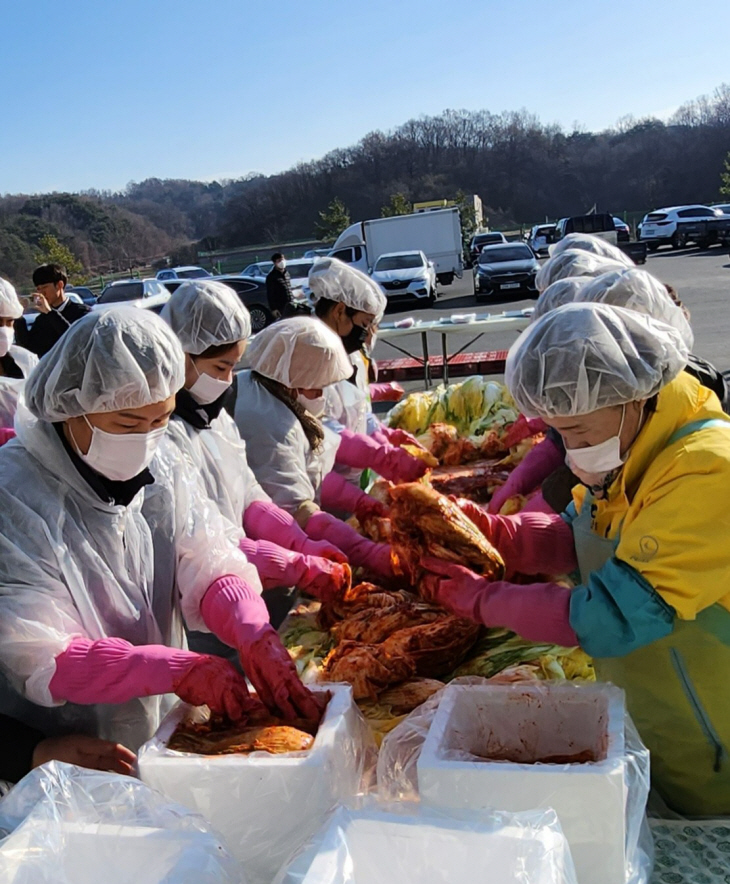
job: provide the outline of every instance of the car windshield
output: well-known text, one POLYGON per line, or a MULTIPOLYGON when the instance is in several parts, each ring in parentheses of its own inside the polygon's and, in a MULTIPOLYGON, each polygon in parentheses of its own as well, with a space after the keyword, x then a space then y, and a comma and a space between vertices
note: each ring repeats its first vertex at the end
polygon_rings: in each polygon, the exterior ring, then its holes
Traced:
POLYGON ((287 263, 287 269, 292 279, 298 279, 307 278, 314 262, 312 261, 306 261, 308 262, 287 263))
POLYGON ((111 285, 102 293, 99 299, 100 304, 134 300, 143 297, 143 285, 140 281, 111 285))
POLYGON ((206 278, 212 276, 209 272, 202 268, 194 268, 190 269, 177 271, 178 278, 185 279, 191 279, 206 278))
POLYGON ((528 246, 517 244, 508 246, 486 250, 481 253, 479 260, 479 264, 486 264, 530 259, 534 257, 533 253, 528 246))
POLYGON ((378 259, 375 265, 375 271, 390 271, 395 270, 420 268, 424 266, 421 256, 416 254, 410 254, 406 255, 397 255, 385 256, 378 259))
POLYGON ((474 245, 483 245, 491 243, 503 242, 503 235, 499 233, 490 233, 488 234, 478 235, 474 237, 474 245))

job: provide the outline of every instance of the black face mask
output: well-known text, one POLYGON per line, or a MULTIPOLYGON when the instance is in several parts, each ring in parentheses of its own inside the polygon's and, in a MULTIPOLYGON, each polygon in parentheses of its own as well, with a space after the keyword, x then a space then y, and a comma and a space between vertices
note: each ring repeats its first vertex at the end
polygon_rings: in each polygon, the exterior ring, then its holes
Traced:
POLYGON ((350 354, 354 353, 361 349, 368 335, 368 329, 354 324, 352 330, 346 335, 341 337, 342 342, 347 353, 350 354))

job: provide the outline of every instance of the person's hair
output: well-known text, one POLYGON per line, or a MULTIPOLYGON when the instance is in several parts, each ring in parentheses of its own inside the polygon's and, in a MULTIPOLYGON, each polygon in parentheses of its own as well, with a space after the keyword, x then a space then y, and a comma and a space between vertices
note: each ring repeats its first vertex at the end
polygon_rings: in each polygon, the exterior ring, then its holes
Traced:
POLYGON ((271 261, 275 264, 284 257, 282 253, 277 252, 277 253, 272 254, 271 259, 271 261))
POLYGON ((298 420, 313 452, 317 452, 321 449, 324 438, 324 430, 321 422, 304 408, 288 387, 253 370, 252 375, 253 379, 280 401, 288 407, 298 420))
POLYGON ((222 356, 231 349, 236 346, 237 342, 227 343, 216 345, 212 345, 199 354, 190 354, 192 359, 204 358, 205 359, 212 359, 222 356))
POLYGON ((675 288, 670 284, 664 284, 664 285, 667 292, 672 300, 676 306, 681 307, 683 306, 682 302, 675 288))
MULTIPOLYGON (((325 298, 319 298, 316 303, 314 310, 316 316, 322 319, 328 315, 331 310, 341 302, 325 298)), ((356 315, 359 311, 349 306, 345 305, 345 312, 347 316, 351 318, 356 315)))
POLYGON ((33 284, 37 286, 51 283, 55 284, 61 280, 65 286, 68 280, 65 270, 61 265, 53 263, 54 264, 45 264, 40 266, 35 269, 32 275, 33 284))

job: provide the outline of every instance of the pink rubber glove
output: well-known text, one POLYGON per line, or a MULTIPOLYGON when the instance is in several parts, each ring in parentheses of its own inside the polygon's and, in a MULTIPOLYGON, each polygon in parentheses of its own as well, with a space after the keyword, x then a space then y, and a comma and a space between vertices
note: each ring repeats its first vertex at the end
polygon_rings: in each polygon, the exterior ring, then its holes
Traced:
POLYGON ((520 414, 515 422, 509 426, 502 441, 505 448, 510 448, 518 444, 525 439, 538 434, 546 432, 548 428, 547 424, 540 418, 528 419, 524 415, 520 414))
POLYGON ((249 694, 246 682, 230 663, 220 658, 157 645, 134 646, 120 638, 109 638, 93 641, 77 637, 56 659, 56 670, 49 686, 53 699, 88 705, 102 703, 119 704, 135 698, 174 692, 184 701, 196 706, 207 704, 213 713, 227 716, 230 720, 239 720, 256 707, 256 702, 249 694))
POLYGON ((381 423, 377 430, 369 435, 384 444, 390 444, 394 446, 408 445, 412 445, 422 450, 427 450, 413 435, 401 429, 395 429, 388 427, 381 423))
POLYGON ((0 446, 4 445, 7 442, 14 438, 16 434, 14 428, 0 428, 0 446))
POLYGON ((340 443, 336 456, 336 462, 344 465, 363 469, 372 468, 381 476, 393 482, 406 482, 415 481, 423 476, 428 468, 425 462, 392 445, 379 443, 373 438, 363 434, 358 434, 346 429, 340 433, 340 443))
POLYGON ((488 508, 488 513, 498 513, 508 498, 520 494, 527 494, 536 488, 556 469, 564 463, 564 454, 554 442, 548 437, 534 447, 513 471, 505 483, 495 491, 489 503, 488 508))
POLYGON ((201 604, 201 613, 208 628, 227 644, 238 649, 243 669, 255 688, 258 697, 272 713, 279 714, 288 719, 300 718, 320 720, 320 709, 311 692, 301 683, 294 664, 275 631, 268 622, 268 612, 261 596, 238 577, 228 575, 217 580, 208 588, 201 604))
POLYGON ((256 567, 264 589, 269 589, 280 586, 295 586, 321 601, 328 601, 338 597, 349 588, 351 581, 351 573, 348 565, 334 562, 320 557, 309 556, 280 547, 268 541, 255 541, 245 537, 238 546, 245 554, 248 560, 256 567))
POLYGON ((268 540, 288 549, 329 559, 336 562, 347 563, 347 558, 343 552, 327 541, 319 543, 310 539, 289 513, 277 506, 273 502, 259 500, 252 503, 244 512, 243 526, 247 535, 256 540, 268 540))
POLYGON ((433 573, 422 578, 419 591, 425 598, 438 604, 455 614, 489 626, 506 628, 531 641, 547 642, 567 647, 579 645, 578 638, 569 623, 570 589, 552 583, 540 583, 522 586, 503 581, 491 582, 462 566, 426 556, 422 561, 423 567, 433 573))
POLYGON ((354 513, 358 504, 363 498, 369 497, 367 494, 339 473, 332 471, 325 476, 321 486, 320 496, 322 508, 329 511, 342 511, 350 513, 354 513))
POLYGON ((488 514, 473 501, 458 498, 458 505, 498 550, 504 559, 508 577, 516 573, 527 574, 552 574, 557 575, 570 573, 578 567, 572 529, 559 515, 536 512, 522 512, 514 515, 504 516, 488 514))
POLYGON ((374 542, 361 536, 351 527, 344 522, 327 513, 321 511, 312 515, 308 521, 306 527, 306 533, 315 539, 326 537, 347 553, 351 563, 356 566, 362 566, 380 578, 390 579, 394 577, 391 562, 390 548, 388 544, 374 542))
POLYGON ((375 402, 382 401, 392 401, 396 402, 400 400, 405 393, 404 389, 398 382, 381 382, 377 383, 371 383, 369 386, 371 400, 375 402))

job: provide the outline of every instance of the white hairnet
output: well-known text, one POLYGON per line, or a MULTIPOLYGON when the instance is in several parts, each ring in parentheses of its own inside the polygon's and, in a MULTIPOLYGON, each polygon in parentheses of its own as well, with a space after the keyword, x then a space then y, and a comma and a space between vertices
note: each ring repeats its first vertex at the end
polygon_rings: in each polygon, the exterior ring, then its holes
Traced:
POLYGON ((28 407, 35 416, 45 421, 60 421, 85 414, 144 407, 164 400, 177 392, 184 384, 184 356, 179 342, 169 327, 150 310, 127 306, 118 306, 90 313, 76 322, 41 360, 26 383, 25 396, 28 407))
POLYGON ((342 344, 340 337, 320 320, 309 317, 295 317, 277 322, 259 332, 249 345, 248 356, 251 368, 264 376, 276 381, 291 389, 320 389, 351 376, 354 370, 342 344))
POLYGON ((314 302, 322 298, 343 303, 352 309, 377 316, 384 313, 387 301, 379 286, 367 275, 335 258, 324 258, 315 262, 309 273, 309 284, 314 302))
POLYGON ((693 333, 682 309, 674 303, 662 283, 646 271, 634 267, 623 271, 612 271, 592 279, 588 279, 575 298, 575 302, 587 302, 602 303, 637 311, 674 327, 681 335, 690 352, 694 342, 693 333))
POLYGON ((556 308, 575 301, 580 290, 590 281, 590 277, 565 277, 550 284, 539 296, 536 302, 532 316, 533 322, 548 312, 556 308))
POLYGON ((629 267, 635 266, 634 261, 620 249, 598 236, 582 233, 571 233, 549 247, 549 256, 554 257, 569 249, 586 251, 593 254, 615 260, 629 267))
POLYGON ((627 266, 622 262, 579 249, 568 249, 553 257, 549 258, 537 272, 535 282, 538 291, 542 292, 550 285, 557 280, 569 277, 593 277, 612 270, 622 270, 627 266))
POLYGON ((677 376, 685 367, 690 352, 675 328, 634 311, 602 304, 571 303, 549 312, 526 330, 510 349, 506 364, 505 381, 518 406, 525 414, 547 418, 587 414, 601 408, 649 398, 677 376))
POLYGON ((249 313, 233 289, 221 282, 202 279, 185 281, 176 289, 160 314, 180 340, 184 351, 193 355, 199 355, 212 346, 236 343, 251 336, 251 322, 249 313))
POLYGON ((23 308, 13 285, 7 280, 0 278, 0 317, 5 318, 16 319, 22 316, 23 312, 23 308))

